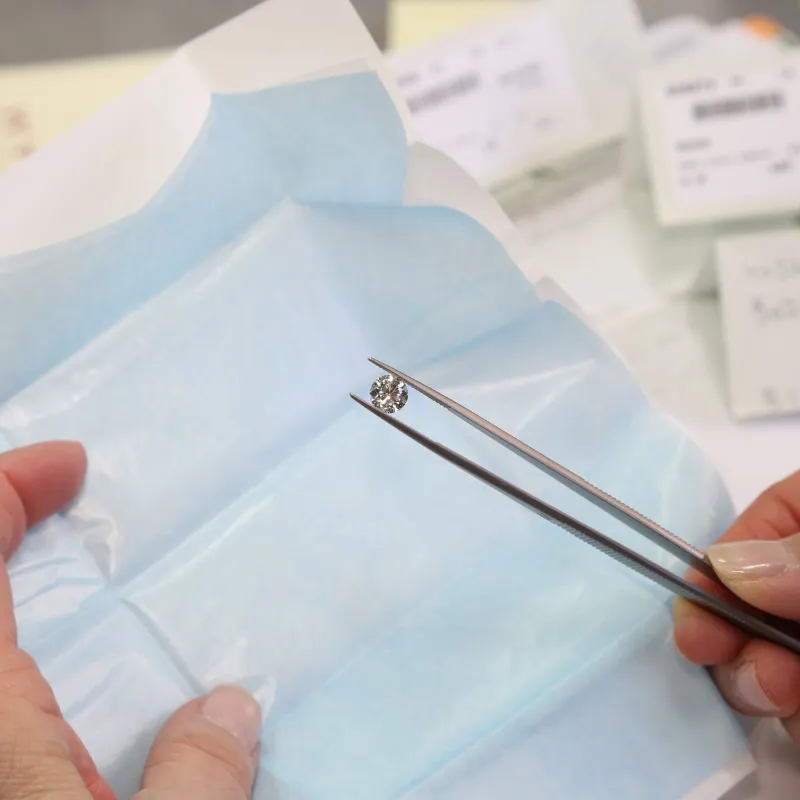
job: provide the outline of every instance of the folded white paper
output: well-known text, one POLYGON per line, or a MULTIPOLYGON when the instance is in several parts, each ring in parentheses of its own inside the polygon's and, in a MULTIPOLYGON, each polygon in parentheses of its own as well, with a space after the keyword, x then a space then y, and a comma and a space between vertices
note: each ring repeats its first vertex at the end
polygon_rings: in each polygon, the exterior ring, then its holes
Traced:
POLYGON ((643 59, 643 31, 635 4, 629 0, 597 0, 590 4, 573 0, 539 0, 422 44, 392 54, 389 62, 408 105, 420 138, 453 158, 485 186, 498 187, 531 170, 566 160, 621 139, 627 124, 632 76, 643 59))
POLYGON ((789 54, 725 64, 695 62, 645 71, 641 79, 638 96, 655 206, 660 223, 671 226, 793 214, 800 210, 800 55, 789 54))

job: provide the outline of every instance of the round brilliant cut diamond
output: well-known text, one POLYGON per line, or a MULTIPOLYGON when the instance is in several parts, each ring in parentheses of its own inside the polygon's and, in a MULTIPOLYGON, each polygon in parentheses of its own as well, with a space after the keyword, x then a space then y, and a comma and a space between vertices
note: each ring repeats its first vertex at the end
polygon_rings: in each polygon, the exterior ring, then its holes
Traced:
POLYGON ((373 406, 386 413, 392 414, 402 409, 408 400, 408 386, 396 376, 385 374, 377 379, 372 385, 370 392, 370 398, 373 406))

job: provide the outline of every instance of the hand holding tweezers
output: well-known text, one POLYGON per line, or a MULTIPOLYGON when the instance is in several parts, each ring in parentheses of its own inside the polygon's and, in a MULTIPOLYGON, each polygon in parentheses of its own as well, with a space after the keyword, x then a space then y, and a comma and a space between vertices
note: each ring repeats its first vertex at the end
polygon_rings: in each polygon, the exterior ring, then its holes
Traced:
MULTIPOLYGON (((355 395, 350 397, 373 414, 438 456, 444 459, 642 575, 674 593, 705 608, 751 636, 769 641, 800 655, 800 627, 795 623, 769 615, 741 602, 735 605, 716 596, 565 513, 373 406, 355 395)), ((394 376, 533 465, 563 485, 573 490, 597 507, 602 509, 681 561, 722 586, 712 567, 702 552, 656 523, 594 486, 556 462, 447 397, 412 377, 376 359, 369 359, 372 363, 394 376)))

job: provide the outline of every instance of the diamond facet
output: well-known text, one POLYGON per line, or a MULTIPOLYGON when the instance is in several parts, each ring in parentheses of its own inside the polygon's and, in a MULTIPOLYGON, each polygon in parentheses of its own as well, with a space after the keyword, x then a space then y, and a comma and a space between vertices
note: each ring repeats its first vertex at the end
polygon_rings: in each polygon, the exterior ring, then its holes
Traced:
POLYGON ((392 414, 402 409, 408 400, 408 388, 406 384, 394 375, 386 374, 378 378, 372 385, 370 392, 370 399, 374 407, 388 414, 392 414))

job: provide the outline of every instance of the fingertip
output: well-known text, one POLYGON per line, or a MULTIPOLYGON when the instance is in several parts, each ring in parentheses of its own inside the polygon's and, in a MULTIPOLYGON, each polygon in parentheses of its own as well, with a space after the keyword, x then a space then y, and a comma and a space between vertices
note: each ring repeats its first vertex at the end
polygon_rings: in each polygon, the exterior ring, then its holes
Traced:
POLYGON ((707 553, 717 574, 731 592, 747 603, 761 610, 789 619, 800 619, 800 533, 792 536, 776 540, 751 540, 718 544, 708 549, 707 553))
POLYGON ((734 660, 746 643, 748 637, 723 620, 684 598, 677 597, 674 604, 674 627, 673 638, 678 651, 687 661, 700 666, 710 666, 734 660))
POLYGON ((40 457, 45 458, 62 469, 68 470, 82 480, 87 471, 88 459, 86 450, 81 442, 69 440, 57 440, 34 445, 27 449, 40 457))
POLYGON ((87 468, 87 458, 85 450, 80 443, 71 441, 55 441, 32 445, 0 454, 0 475, 4 476, 18 497, 23 507, 25 526, 32 527, 70 503, 78 493, 85 479, 87 468))
POLYGON ((762 641, 752 642, 751 652, 755 653, 756 670, 762 685, 777 707, 782 717, 793 715, 800 710, 800 658, 786 650, 771 643, 762 641))
POLYGON ((191 796, 194 800, 210 800, 225 797, 250 797, 258 765, 262 711, 257 701, 241 688, 233 685, 223 685, 183 706, 165 723, 157 735, 147 761, 142 783, 145 797, 163 791, 165 797, 191 796))
POLYGON ((55 484, 60 484, 61 498, 56 498, 56 502, 62 500, 60 508, 69 503, 79 492, 85 480, 88 467, 88 458, 84 446, 79 442, 66 440, 49 442, 37 447, 43 447, 43 458, 50 462, 49 473, 55 484))
POLYGON ((228 733, 240 742, 248 753, 252 755, 258 744, 262 721, 262 713, 260 705, 251 695, 235 685, 222 685, 212 690, 203 701, 202 712, 205 719, 228 733))
POLYGON ((754 716, 766 716, 788 718, 797 714, 800 709, 800 658, 778 646, 761 640, 753 640, 747 644, 740 654, 732 663, 719 665, 714 668, 713 673, 720 690, 731 705, 742 713, 754 716))
POLYGON ((86 450, 83 444, 79 441, 67 440, 51 442, 52 446, 59 448, 62 453, 64 458, 71 460, 77 469, 84 472, 86 471, 88 459, 86 450))

